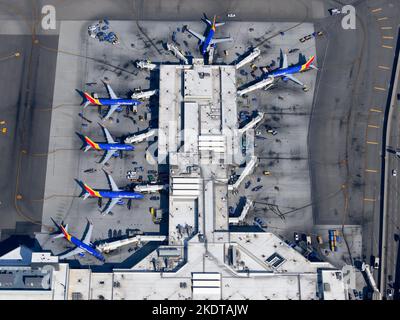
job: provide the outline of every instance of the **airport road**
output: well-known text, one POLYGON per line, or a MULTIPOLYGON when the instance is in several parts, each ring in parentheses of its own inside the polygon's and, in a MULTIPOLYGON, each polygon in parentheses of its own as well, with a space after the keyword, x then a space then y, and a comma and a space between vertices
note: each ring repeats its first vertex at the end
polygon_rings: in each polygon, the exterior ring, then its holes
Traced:
POLYGON ((381 273, 380 286, 382 289, 382 293, 386 298, 390 298, 387 294, 389 288, 394 288, 394 298, 399 300, 399 288, 400 276, 399 272, 400 264, 399 260, 400 214, 400 204, 399 200, 400 192, 400 182, 398 178, 398 173, 400 169, 399 159, 394 152, 400 149, 400 125, 399 100, 396 95, 400 92, 400 83, 399 79, 400 73, 400 65, 397 61, 398 66, 394 74, 393 90, 390 99, 390 111, 388 116, 387 139, 385 158, 385 196, 383 228, 382 236, 381 273))
POLYGON ((163 0, 153 0, 149 1, 139 0, 82 0, 78 2, 73 2, 66 0, 42 0, 32 1, 33 5, 27 5, 28 0, 15 0, 10 4, 0 3, 0 19, 6 18, 13 13, 16 20, 30 15, 33 9, 38 15, 43 5, 52 5, 56 8, 57 20, 87 20, 105 17, 111 20, 132 20, 138 18, 144 20, 168 20, 173 21, 198 20, 204 12, 211 16, 215 14, 221 17, 221 19, 226 19, 228 13, 235 13, 236 17, 231 20, 244 21, 279 21, 290 22, 305 18, 321 18, 328 13, 324 9, 325 0, 254 0, 242 1, 238 0, 230 1, 215 1, 211 0, 197 1, 163 0))
POLYGON ((317 52, 320 68, 309 135, 310 157, 313 195, 319 194, 314 207, 314 215, 316 224, 361 224, 363 228, 363 259, 369 263, 370 256, 379 255, 380 187, 380 178, 382 126, 394 53, 397 20, 400 5, 387 1, 356 1, 357 22, 355 30, 343 30, 339 19, 335 25, 327 20, 321 23, 321 28, 327 31, 327 42, 317 41, 317 52), (342 198, 332 200, 325 196, 339 187, 343 188, 342 198))

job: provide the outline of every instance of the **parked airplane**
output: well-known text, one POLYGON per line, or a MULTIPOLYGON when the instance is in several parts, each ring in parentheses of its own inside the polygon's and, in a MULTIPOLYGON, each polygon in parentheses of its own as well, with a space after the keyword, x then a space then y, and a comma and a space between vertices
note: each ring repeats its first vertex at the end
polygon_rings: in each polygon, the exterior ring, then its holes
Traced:
POLYGON ((123 199, 141 199, 144 197, 141 193, 129 191, 124 191, 119 189, 112 177, 104 171, 107 177, 111 190, 104 190, 94 189, 89 186, 83 182, 77 181, 83 190, 80 196, 83 196, 84 200, 90 197, 102 198, 106 198, 110 199, 106 205, 101 212, 104 215, 108 214, 117 203, 121 203, 123 199))
POLYGON ((107 143, 97 143, 92 140, 88 137, 79 135, 84 142, 84 144, 81 149, 85 152, 92 148, 96 150, 105 150, 102 160, 98 163, 102 164, 106 163, 113 155, 119 152, 126 151, 132 151, 136 148, 129 144, 115 142, 107 128, 106 128, 99 123, 102 128, 104 134, 107 141, 107 143))
POLYGON ((110 85, 104 82, 105 85, 109 94, 110 98, 99 98, 92 96, 88 92, 83 92, 83 100, 82 104, 84 104, 85 109, 89 104, 100 106, 109 106, 108 112, 103 118, 103 120, 107 120, 113 113, 113 112, 117 110, 121 110, 121 106, 133 106, 140 105, 141 101, 134 99, 129 99, 119 98, 114 92, 110 85))
POLYGON ((216 27, 223 25, 226 22, 222 22, 216 23, 216 16, 214 16, 213 21, 212 23, 205 15, 205 18, 202 18, 202 21, 206 22, 209 27, 210 27, 205 37, 188 28, 186 28, 191 34, 200 40, 200 50, 203 55, 204 55, 209 51, 210 47, 210 45, 214 45, 218 43, 229 41, 230 41, 234 40, 230 37, 216 39, 212 39, 216 31, 216 27))
POLYGON ((311 56, 306 63, 299 63, 288 67, 288 61, 287 54, 282 54, 281 50, 281 55, 282 61, 281 66, 277 69, 265 74, 264 78, 282 78, 282 80, 286 81, 290 80, 306 88, 304 84, 299 80, 292 75, 294 74, 303 72, 311 68, 316 69, 318 68, 313 65, 314 59, 315 61, 315 56, 311 56))
POLYGON ((56 226, 58 230, 56 233, 59 233, 53 239, 64 237, 68 241, 76 246, 75 248, 68 252, 60 256, 59 255, 59 259, 65 259, 71 256, 78 254, 83 257, 85 252, 86 252, 103 262, 105 261, 104 256, 98 251, 95 248, 90 241, 92 233, 93 228, 93 224, 88 220, 89 226, 86 233, 82 239, 80 240, 73 236, 68 232, 68 225, 63 226, 63 224, 57 224, 51 217, 51 219, 56 226))

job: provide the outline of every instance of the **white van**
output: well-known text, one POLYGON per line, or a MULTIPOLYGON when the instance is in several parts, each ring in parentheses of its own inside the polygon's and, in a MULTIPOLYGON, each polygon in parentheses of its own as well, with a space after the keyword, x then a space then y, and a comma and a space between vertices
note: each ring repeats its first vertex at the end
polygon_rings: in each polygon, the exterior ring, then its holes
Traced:
POLYGON ((374 262, 374 269, 379 269, 380 262, 380 258, 379 257, 375 257, 374 262))

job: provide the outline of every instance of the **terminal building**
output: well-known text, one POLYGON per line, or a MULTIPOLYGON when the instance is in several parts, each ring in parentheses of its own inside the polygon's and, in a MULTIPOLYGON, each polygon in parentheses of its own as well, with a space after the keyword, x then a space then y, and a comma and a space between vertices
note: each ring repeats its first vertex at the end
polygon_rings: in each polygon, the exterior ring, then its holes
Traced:
POLYGON ((95 272, 90 269, 74 269, 48 252, 33 252, 22 246, 0 257, 0 299, 111 299, 115 300, 146 299, 224 299, 338 300, 346 299, 347 293, 342 271, 325 262, 314 262, 310 261, 275 234, 258 229, 233 227, 230 223, 227 201, 232 188, 229 183, 229 169, 248 163, 253 167, 256 159, 250 146, 253 138, 252 130, 239 131, 236 102, 237 92, 235 66, 219 65, 204 65, 202 59, 193 59, 192 65, 160 65, 159 105, 158 164, 169 168, 169 196, 167 245, 161 245, 129 269, 114 269, 110 272, 95 272), (247 147, 243 153, 242 134, 244 133, 247 147))

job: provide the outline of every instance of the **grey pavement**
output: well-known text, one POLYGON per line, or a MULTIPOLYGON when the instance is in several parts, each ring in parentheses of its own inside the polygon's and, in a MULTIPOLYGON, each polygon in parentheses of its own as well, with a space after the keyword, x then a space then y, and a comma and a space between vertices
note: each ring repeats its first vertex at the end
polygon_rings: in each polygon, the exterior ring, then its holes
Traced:
POLYGON ((0 19, 8 19, 11 15, 13 19, 27 19, 32 16, 32 12, 36 12, 36 16, 40 16, 40 11, 43 5, 54 5, 57 11, 57 20, 89 20, 104 17, 114 20, 160 20, 161 14, 163 20, 181 21, 186 20, 198 20, 203 12, 212 15, 219 15, 225 19, 228 13, 235 13, 236 17, 232 20, 243 21, 301 21, 313 18, 321 18, 327 14, 324 3, 327 1, 315 0, 302 1, 296 0, 271 0, 267 2, 262 0, 238 1, 226 1, 218 2, 210 0, 182 2, 178 0, 152 0, 148 1, 138 0, 83 0, 78 3, 72 3, 66 0, 43 0, 32 2, 28 0, 17 0, 0 4, 0 19))
MULTIPOLYGON (((2 78, 0 79, 4 95, 1 111, 1 121, 5 121, 7 133, 1 136, 1 161, 2 178, 0 184, 1 200, 0 230, 3 229, 1 237, 5 238, 11 234, 31 234, 34 230, 39 230, 42 212, 42 203, 31 201, 43 196, 46 168, 46 153, 43 157, 39 155, 47 150, 50 115, 48 111, 52 103, 52 93, 54 84, 55 64, 55 56, 43 51, 37 46, 32 46, 32 38, 28 35, 1 35, 3 53, 19 53, 19 57, 10 57, 0 63, 2 78), (17 195, 23 198, 20 200, 16 200, 17 195), (32 226, 30 221, 38 222, 32 226)), ((39 41, 45 45, 57 48, 57 36, 39 36, 39 41)))
MULTIPOLYGON (((250 2, 236 1, 218 3, 213 1, 194 2, 168 1, 81 1, 78 9, 64 0, 37 1, 36 13, 42 4, 53 3, 56 7, 59 20, 87 20, 105 17, 112 19, 158 19, 161 13, 164 20, 187 21, 194 29, 203 30, 204 24, 197 22, 203 12, 219 15, 222 20, 253 21, 315 22, 315 29, 324 31, 325 35, 316 40, 317 59, 320 70, 315 85, 315 94, 308 140, 314 222, 318 224, 362 224, 363 230, 363 252, 364 260, 378 252, 379 234, 377 226, 379 225, 380 143, 382 118, 394 49, 394 41, 399 12, 399 4, 392 1, 371 0, 367 1, 349 1, 345 3, 355 3, 358 17, 356 30, 342 30, 339 17, 327 17, 327 8, 340 5, 338 1, 299 1, 291 0, 267 1, 255 0, 250 2), (229 19, 225 16, 232 12, 236 14, 235 18, 229 19)), ((85 74, 70 80, 82 88, 87 80, 92 81, 96 76, 112 77, 120 61, 125 60, 119 67, 125 69, 124 64, 129 62, 130 57, 117 48, 111 48, 105 58, 111 62, 91 75, 86 64, 73 65, 65 70, 65 77, 73 68, 85 70, 85 74)), ((17 0, 10 4, 0 3, 0 20, 29 21, 33 5, 26 5, 27 1, 17 0)), ((169 60, 170 56, 162 58, 141 33, 137 31, 131 37, 137 41, 123 40, 122 45, 135 56, 135 50, 147 49, 145 55, 156 61, 169 60)), ((128 88, 122 80, 126 76, 132 80, 132 86, 140 85, 140 81, 134 79, 136 72, 130 64, 121 74, 117 89, 124 93, 128 88)), ((76 140, 72 145, 72 135, 64 135, 63 123, 60 123, 60 144, 72 148, 78 147, 76 140)), ((0 62, 6 73, 21 67, 12 59, 0 62)), ((79 99, 71 99, 67 89, 64 93, 59 88, 60 102, 75 105, 79 99)), ((12 168, 20 148, 16 142, 12 153, 5 168, 12 168)), ((10 194, 10 187, 5 195, 7 208, 11 208, 15 194, 10 194)), ((40 199, 40 179, 33 179, 28 172, 23 177, 39 183, 38 195, 33 195, 31 199, 40 199)), ((8 120, 11 128, 15 126, 20 136, 24 130, 19 131, 15 114, 8 120)), ((275 47, 268 48, 268 43, 264 43, 266 52, 275 56, 279 49, 275 47)), ((228 24, 219 30, 221 36, 229 34, 231 29, 228 24)), ((231 52, 228 59, 233 58, 233 50, 241 51, 248 43, 242 47, 227 47, 231 52)), ((65 117, 72 117, 71 110, 59 108, 59 113, 65 113, 65 117)), ((19 26, 18 34, 28 34, 30 29, 19 26)), ((68 167, 74 161, 68 155, 63 159, 68 167)), ((26 84, 13 97, 24 96, 26 84)), ((63 213, 69 204, 67 200, 58 209, 63 213)), ((196 52, 191 38, 186 40, 192 49, 187 51, 196 52)), ((75 47, 77 54, 85 56, 89 53, 75 47)), ((24 203, 28 212, 35 211, 30 203, 24 203)), ((304 170, 308 165, 299 159, 299 166, 304 170)), ((100 178, 93 183, 101 186, 105 182, 100 178)), ((5 173, 15 177, 15 170, 10 169, 5 173)), ((93 125, 88 132, 95 134, 98 130, 93 125)), ((173 28, 165 29, 164 40, 173 28)), ((49 43, 46 47, 57 48, 57 43, 49 43)), ((40 117, 43 121, 42 129, 46 127, 45 117, 40 117)), ((85 29, 82 25, 78 32, 85 34, 85 29)), ((137 79, 143 78, 144 72, 139 72, 137 79)), ((291 116, 286 116, 288 123, 292 124, 291 116)), ((101 90, 101 85, 95 85, 94 90, 101 90)), ((119 171, 119 179, 123 179, 123 171, 119 171)), ((4 211, 14 217, 16 212, 4 211)), ((54 71, 50 63, 49 76, 54 71)), ((145 31, 152 29, 143 24, 145 31)), ((27 49, 30 54, 30 45, 26 42, 27 49)), ((258 44, 257 40, 253 39, 252 44, 258 44)), ((12 26, 3 31, 8 33, 12 26)), ((6 88, 13 90, 6 82, 6 88)), ((268 38, 271 33, 260 38, 268 38)), ((80 129, 78 121, 75 129, 80 129)), ((17 220, 7 217, 7 221, 17 220)), ((132 29, 136 23, 132 20, 132 29)), ((8 149, 12 149, 9 141, 8 149)), ((35 166, 27 164, 27 168, 35 166)))
POLYGON ((317 202, 314 207, 314 215, 317 223, 348 224, 361 224, 363 228, 363 253, 362 258, 368 262, 371 255, 377 255, 379 251, 379 233, 380 169, 381 157, 380 153, 383 113, 385 107, 394 51, 394 43, 399 6, 390 1, 366 1, 357 3, 357 30, 342 30, 340 20, 321 21, 321 28, 327 31, 326 41, 317 42, 318 57, 324 61, 319 73, 316 96, 309 134, 310 160, 316 164, 311 170, 313 189, 312 194, 326 199, 317 202), (329 199, 325 196, 337 190, 343 186, 341 198, 329 199))
POLYGON ((397 173, 400 169, 399 163, 399 159, 396 155, 396 151, 399 150, 400 143, 399 122, 399 102, 398 95, 400 92, 400 85, 399 80, 400 66, 397 61, 397 69, 395 75, 392 94, 390 98, 390 107, 386 141, 385 164, 385 196, 384 211, 382 223, 382 241, 380 285, 383 295, 390 299, 391 297, 387 294, 388 290, 394 290, 394 299, 399 299, 400 265, 399 244, 400 232, 399 195, 399 182, 397 178, 397 173))

